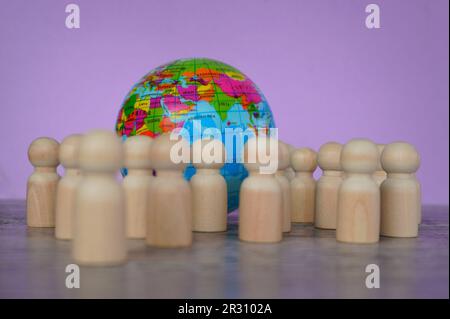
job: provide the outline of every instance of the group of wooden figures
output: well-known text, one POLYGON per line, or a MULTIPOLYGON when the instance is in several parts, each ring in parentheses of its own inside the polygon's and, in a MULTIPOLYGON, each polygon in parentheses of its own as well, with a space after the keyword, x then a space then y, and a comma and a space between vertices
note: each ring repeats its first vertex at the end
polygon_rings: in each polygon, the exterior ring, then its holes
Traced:
MULTIPOLYGON (((34 140, 29 147, 28 156, 35 170, 29 178, 27 188, 27 224, 31 227, 55 227, 55 238, 72 241, 72 255, 77 264, 98 266, 120 264, 127 260, 126 238, 145 239, 148 246, 169 248, 191 246, 193 238, 192 231, 207 232, 221 232, 227 230, 227 185, 219 170, 225 163, 225 150, 221 141, 211 139, 199 140, 190 145, 186 140, 173 140, 167 132, 153 139, 147 136, 132 136, 123 142, 111 131, 95 130, 83 135, 70 135, 59 144, 56 140, 44 137, 34 140), (192 150, 188 161, 173 161, 173 148, 184 142, 183 148, 192 150), (196 168, 196 173, 188 183, 182 174, 190 159, 196 168), (209 150, 221 151, 214 161, 206 160, 199 154, 209 150), (117 177, 120 167, 126 167, 128 172, 121 183, 117 177), (61 179, 55 169, 60 163, 66 171, 61 179)), ((421 218, 420 185, 415 177, 420 162, 418 152, 408 143, 393 143, 386 146, 377 145, 366 139, 355 139, 343 145, 334 142, 323 145, 317 153, 307 147, 297 149, 268 137, 256 137, 252 143, 246 143, 243 156, 249 175, 241 185, 239 211, 239 238, 244 241, 268 243, 282 240, 283 233, 291 231, 291 223, 313 223, 317 228, 336 229, 337 241, 353 243, 375 243, 381 235, 396 237, 416 237, 421 218), (248 154, 260 154, 259 150, 268 142, 277 142, 277 170, 269 173, 260 169, 264 164, 258 156, 251 162, 248 154), (318 164, 324 173, 316 183, 312 176, 318 164)))
MULTIPOLYGON (((239 213, 239 235, 242 240, 257 242, 276 242, 282 240, 282 233, 291 231, 291 223, 310 223, 319 229, 336 229, 336 239, 341 242, 362 244, 379 242, 379 235, 393 237, 417 237, 419 225, 421 221, 421 194, 420 185, 415 175, 420 163, 419 154, 412 145, 402 142, 397 142, 386 145, 377 145, 367 139, 353 139, 344 145, 334 142, 323 144, 318 153, 309 148, 296 149, 279 141, 278 162, 278 170, 274 175, 258 174, 259 164, 244 164, 251 174, 241 185, 239 213), (313 176, 318 164, 322 170, 323 174, 316 183, 313 176)), ((255 143, 256 147, 265 143, 255 143)))

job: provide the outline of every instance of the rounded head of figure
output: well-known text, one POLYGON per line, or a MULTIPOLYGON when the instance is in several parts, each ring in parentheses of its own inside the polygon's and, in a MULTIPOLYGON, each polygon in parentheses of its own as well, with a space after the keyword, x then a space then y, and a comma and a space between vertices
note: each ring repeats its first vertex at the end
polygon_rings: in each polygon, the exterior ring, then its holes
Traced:
POLYGON ((340 171, 341 169, 340 159, 342 148, 342 144, 335 142, 328 142, 330 143, 323 144, 320 148, 317 156, 317 160, 319 167, 323 170, 333 170, 340 171))
POLYGON ((277 139, 263 135, 258 136, 249 138, 247 142, 244 147, 243 154, 244 165, 248 171, 255 171, 259 170, 268 174, 274 174, 278 168, 279 162, 279 142, 277 139))
POLYGON ((341 153, 341 164, 342 168, 345 172, 354 173, 366 173, 371 174, 376 170, 379 157, 379 151, 377 147, 374 143, 367 139, 354 139, 345 144, 341 153))
POLYGON ((191 154, 192 156, 191 161, 196 168, 201 169, 220 169, 224 165, 226 157, 226 151, 224 145, 221 140, 209 138, 204 139, 199 139, 194 142, 191 147, 191 154))
POLYGON ((106 172, 113 172, 119 169, 123 164, 123 147, 120 139, 114 132, 106 130, 93 130, 84 135, 81 139, 79 153, 79 165, 82 170, 90 172, 97 172, 101 173, 106 172))
POLYGON ((279 140, 278 143, 278 169, 280 170, 284 170, 290 167, 290 153, 291 151, 288 145, 288 144, 285 143, 279 140))
POLYGON ((294 170, 298 172, 314 172, 317 167, 317 153, 310 148, 304 147, 293 151, 291 154, 291 164, 294 170))
POLYGON ((33 166, 38 167, 55 167, 59 165, 59 143, 55 139, 46 137, 41 137, 34 140, 30 145, 28 151, 28 157, 33 166))
POLYGON ((123 144, 124 154, 124 164, 126 168, 133 169, 151 169, 152 167, 150 158, 151 154, 151 149, 153 141, 151 137, 144 135, 135 135, 127 138, 123 144))
POLYGON ((413 173, 417 171, 420 165, 420 157, 417 151, 414 146, 408 143, 402 142, 396 142, 387 145, 384 149, 382 154, 381 159, 382 166, 385 171, 389 173, 413 173))
POLYGON ((289 154, 291 155, 293 151, 294 152, 296 149, 296 147, 295 147, 290 144, 285 143, 287 146, 289 150, 289 154))
POLYGON ((180 135, 181 134, 173 133, 164 133, 153 139, 153 143, 151 148, 150 157, 152 167, 156 170, 177 170, 182 171, 190 161, 190 147, 189 142, 180 135))
POLYGON ((80 134, 74 134, 68 136, 64 138, 60 145, 59 150, 59 158, 61 165, 65 168, 79 168, 79 152, 82 135, 80 134))

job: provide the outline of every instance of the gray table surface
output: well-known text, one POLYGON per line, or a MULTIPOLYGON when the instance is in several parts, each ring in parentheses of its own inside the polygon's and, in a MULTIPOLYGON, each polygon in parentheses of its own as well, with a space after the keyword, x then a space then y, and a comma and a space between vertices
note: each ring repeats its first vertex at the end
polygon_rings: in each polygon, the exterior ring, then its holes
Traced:
POLYGON ((292 230, 280 244, 253 244, 240 242, 237 237, 237 215, 232 213, 229 217, 229 230, 225 233, 195 233, 193 247, 184 249, 158 249, 146 247, 143 241, 128 239, 129 261, 125 266, 96 268, 80 267, 80 289, 69 289, 65 287, 66 266, 71 263, 71 242, 54 240, 53 229, 30 229, 25 226, 25 202, 21 200, 0 200, 0 298, 449 298, 449 250, 448 229, 449 208, 440 206, 425 206, 423 210, 423 221, 418 238, 410 239, 381 238, 379 244, 367 245, 337 244, 334 231, 318 230, 309 225, 294 224, 292 230), (380 289, 368 289, 365 284, 366 274, 365 267, 369 264, 377 264, 380 269, 380 289))

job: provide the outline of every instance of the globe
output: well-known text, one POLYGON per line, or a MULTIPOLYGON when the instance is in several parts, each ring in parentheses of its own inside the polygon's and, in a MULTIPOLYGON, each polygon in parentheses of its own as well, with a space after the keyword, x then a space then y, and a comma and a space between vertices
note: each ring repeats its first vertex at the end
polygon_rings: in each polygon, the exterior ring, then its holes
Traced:
MULTIPOLYGON (((275 127, 273 116, 267 100, 257 86, 244 74, 232 66, 215 60, 204 58, 178 59, 160 66, 150 71, 135 84, 125 98, 119 112, 116 125, 116 131, 123 139, 135 135, 146 135, 153 138, 163 133, 172 131, 177 128, 183 128, 190 132, 191 144, 195 139, 194 129, 200 127, 201 134, 208 128, 217 128, 222 133, 221 137, 225 145, 227 158, 221 172, 227 183, 228 197, 228 212, 235 210, 239 203, 239 189, 244 178, 248 176, 248 172, 240 162, 241 149, 233 143, 225 143, 226 136, 235 131, 256 131, 275 127)), ((184 174, 185 178, 189 180, 195 172, 195 168, 191 165, 186 168, 184 174)), ((126 175, 126 168, 121 172, 126 175)))

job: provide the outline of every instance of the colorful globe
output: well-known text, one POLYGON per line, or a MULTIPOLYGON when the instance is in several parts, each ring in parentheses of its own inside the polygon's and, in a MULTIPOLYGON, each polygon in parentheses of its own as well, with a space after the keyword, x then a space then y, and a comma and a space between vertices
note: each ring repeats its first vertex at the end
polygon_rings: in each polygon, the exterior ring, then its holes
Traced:
MULTIPOLYGON (((138 135, 144 135, 155 137, 164 132, 169 132, 176 128, 185 128, 191 133, 191 144, 195 138, 193 133, 194 127, 201 125, 201 131, 213 127, 219 129, 224 143, 226 136, 233 129, 249 130, 268 129, 275 126, 273 117, 267 100, 255 84, 245 75, 233 67, 221 62, 204 58, 179 59, 158 67, 147 74, 133 87, 126 97, 118 115, 116 126, 116 131, 124 139, 129 136, 138 135)), ((228 191, 228 212, 232 211, 238 207, 240 186, 242 181, 248 174, 245 168, 239 161, 241 150, 237 148, 235 144, 225 143, 227 155, 227 162, 220 171, 226 180, 228 191)), ((189 166, 185 172, 185 177, 189 180, 195 172, 195 167, 189 166)), ((126 174, 125 168, 122 174, 126 174)))

